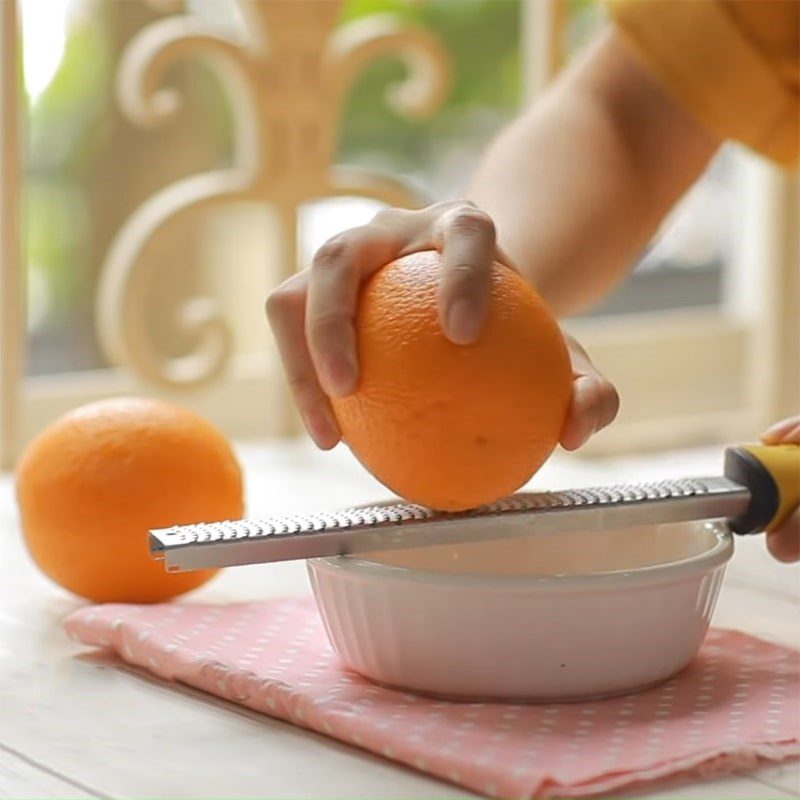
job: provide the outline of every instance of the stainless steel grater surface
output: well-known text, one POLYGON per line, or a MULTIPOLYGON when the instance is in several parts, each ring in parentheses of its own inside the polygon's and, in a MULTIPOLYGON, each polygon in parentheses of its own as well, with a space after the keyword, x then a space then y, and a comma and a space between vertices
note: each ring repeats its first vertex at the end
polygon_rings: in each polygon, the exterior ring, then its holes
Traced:
POLYGON ((467 513, 442 513, 414 504, 400 502, 339 511, 183 526, 151 531, 150 544, 153 557, 165 559, 167 570, 177 571, 332 556, 364 552, 493 539, 558 531, 600 530, 648 523, 653 524, 738 516, 747 509, 751 498, 750 490, 726 477, 684 479, 543 493, 521 493, 467 513))

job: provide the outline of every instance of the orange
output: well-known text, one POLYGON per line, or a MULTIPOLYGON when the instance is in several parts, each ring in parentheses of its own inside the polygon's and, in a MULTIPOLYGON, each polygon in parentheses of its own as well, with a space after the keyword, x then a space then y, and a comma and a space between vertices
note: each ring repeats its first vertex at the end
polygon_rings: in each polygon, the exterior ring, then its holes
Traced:
POLYGON ((241 518, 243 514, 243 485, 240 467, 227 441, 216 428, 199 416, 177 406, 150 399, 120 398, 93 403, 68 413, 44 431, 26 449, 17 472, 17 494, 25 539, 35 562, 54 581, 75 594, 99 602, 160 602, 202 585, 216 573, 216 569, 184 573, 166 573, 163 563, 154 561, 149 554, 148 535, 149 529, 199 522, 241 518))
POLYGON ((475 345, 451 344, 441 328, 437 305, 437 290, 442 260, 437 252, 419 252, 398 259, 375 273, 362 287, 355 319, 360 376, 355 393, 332 401, 344 440, 359 459, 386 487, 408 500, 444 511, 464 510, 495 501, 521 487, 544 463, 557 444, 572 397, 571 365, 560 328, 536 291, 514 271, 496 262, 493 268, 490 311, 486 325, 475 345))

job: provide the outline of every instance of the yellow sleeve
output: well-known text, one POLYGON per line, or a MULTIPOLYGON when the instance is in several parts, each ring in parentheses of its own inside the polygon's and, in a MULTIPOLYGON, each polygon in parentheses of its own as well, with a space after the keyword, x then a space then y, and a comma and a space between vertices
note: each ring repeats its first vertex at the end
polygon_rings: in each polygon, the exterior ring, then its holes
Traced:
POLYGON ((722 138, 736 140, 785 166, 796 166, 800 152, 800 0, 604 0, 614 23, 649 70, 671 95, 703 124, 722 138))

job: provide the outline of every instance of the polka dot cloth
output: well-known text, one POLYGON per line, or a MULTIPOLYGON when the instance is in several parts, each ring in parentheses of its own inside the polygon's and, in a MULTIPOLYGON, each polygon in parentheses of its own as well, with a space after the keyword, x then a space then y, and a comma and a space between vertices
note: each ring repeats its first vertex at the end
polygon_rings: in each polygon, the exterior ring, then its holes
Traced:
POLYGON ((695 663, 671 681, 638 695, 578 704, 523 705, 444 702, 380 688, 344 669, 328 644, 312 599, 291 600, 218 607, 182 604, 146 606, 107 605, 83 608, 68 618, 66 628, 71 637, 86 644, 112 649, 128 662, 145 668, 165 680, 179 681, 250 708, 317 731, 489 796, 508 798, 580 797, 680 774, 689 776, 755 768, 761 761, 800 756, 800 659, 797 652, 736 632, 711 630, 695 663))

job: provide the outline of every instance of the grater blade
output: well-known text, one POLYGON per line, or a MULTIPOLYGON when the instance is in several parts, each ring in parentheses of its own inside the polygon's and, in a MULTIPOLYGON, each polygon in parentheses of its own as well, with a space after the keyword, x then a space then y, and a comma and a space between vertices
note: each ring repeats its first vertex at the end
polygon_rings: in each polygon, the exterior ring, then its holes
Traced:
POLYGON ((163 559, 169 572, 343 555, 355 553, 457 543, 563 531, 605 530, 647 523, 653 524, 734 517, 746 510, 750 500, 750 490, 722 476, 702 479, 684 479, 542 493, 521 493, 469 512, 441 513, 419 505, 402 502, 347 509, 340 511, 180 526, 150 531, 150 550, 154 558, 163 559))

